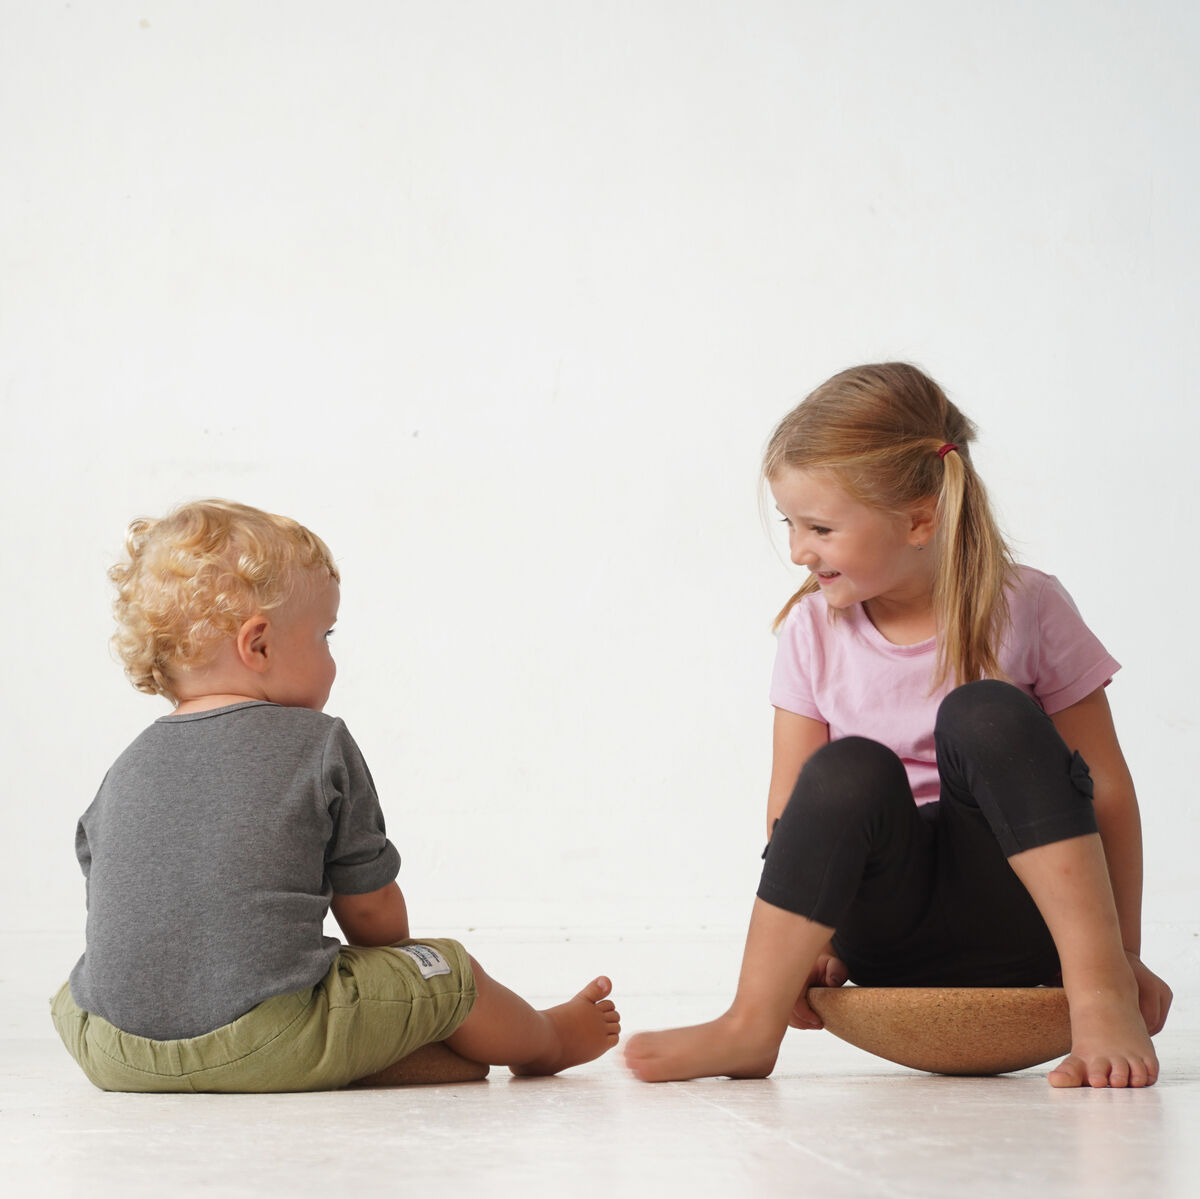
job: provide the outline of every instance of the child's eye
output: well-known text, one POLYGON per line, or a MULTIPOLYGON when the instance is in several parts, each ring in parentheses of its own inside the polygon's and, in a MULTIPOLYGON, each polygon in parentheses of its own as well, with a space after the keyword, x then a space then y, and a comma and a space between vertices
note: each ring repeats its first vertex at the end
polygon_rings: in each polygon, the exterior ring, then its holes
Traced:
POLYGON ((324 634, 324 638, 327 643, 334 635, 337 629, 330 629, 324 634))
POLYGON ((819 536, 827 536, 831 531, 828 527, 819 526, 813 525, 815 526, 810 526, 811 530, 819 536))
POLYGON ((786 525, 791 526, 792 522, 787 516, 780 516, 779 520, 786 525))

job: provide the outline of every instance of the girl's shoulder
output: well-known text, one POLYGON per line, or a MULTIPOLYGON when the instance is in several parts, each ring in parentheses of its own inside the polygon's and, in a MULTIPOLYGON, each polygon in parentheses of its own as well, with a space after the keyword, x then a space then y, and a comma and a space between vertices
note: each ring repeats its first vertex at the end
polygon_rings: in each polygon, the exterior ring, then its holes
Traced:
POLYGON ((1025 564, 1018 564, 1015 576, 1008 590, 1008 597, 1011 621, 1015 624, 1031 620, 1037 621, 1049 615, 1065 611, 1078 615, 1078 611, 1072 597, 1057 577, 1039 569, 1025 564))
POLYGON ((789 634, 794 636, 802 630, 809 633, 828 630, 834 622, 831 618, 831 612, 822 593, 815 591, 801 597, 793 602, 778 630, 780 635, 789 634))
POLYGON ((1110 680, 1120 667, 1085 621, 1073 599, 1057 577, 1031 567, 1020 566, 1009 594, 1009 620, 1002 647, 1001 666, 1010 679, 1038 699, 1047 713, 1054 713, 1078 701, 1110 680))
POLYGON ((1011 608, 1036 602, 1044 589, 1054 577, 1039 569, 1025 564, 1017 564, 1013 577, 1007 589, 1007 598, 1011 608))
POLYGON ((1015 595, 1027 593, 1037 593, 1048 583, 1057 581, 1053 575, 1027 564, 1017 563, 1014 580, 1010 585, 1011 592, 1015 595))

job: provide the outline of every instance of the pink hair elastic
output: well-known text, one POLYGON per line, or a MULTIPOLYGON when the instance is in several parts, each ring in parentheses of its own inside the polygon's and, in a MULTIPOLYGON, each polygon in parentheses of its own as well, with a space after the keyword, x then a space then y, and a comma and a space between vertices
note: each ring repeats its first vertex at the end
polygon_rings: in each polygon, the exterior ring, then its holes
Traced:
POLYGON ((950 452, 959 449, 956 443, 945 443, 937 450, 938 458, 944 460, 945 456, 950 452))

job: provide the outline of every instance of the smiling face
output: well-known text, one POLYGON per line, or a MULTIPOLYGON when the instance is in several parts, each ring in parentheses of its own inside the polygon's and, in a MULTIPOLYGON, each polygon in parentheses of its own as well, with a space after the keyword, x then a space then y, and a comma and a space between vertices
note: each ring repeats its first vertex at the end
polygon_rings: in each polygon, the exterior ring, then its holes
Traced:
POLYGON ((786 468, 768 482, 779 511, 787 523, 791 561, 812 571, 830 608, 841 609, 860 602, 869 608, 873 602, 907 605, 928 603, 932 590, 934 552, 918 552, 932 537, 932 519, 928 506, 903 515, 885 513, 854 500, 827 471, 786 468))
POLYGON ((272 631, 268 649, 270 668, 264 680, 266 698, 277 704, 322 710, 328 699, 336 674, 336 666, 328 642, 337 618, 340 596, 339 584, 324 571, 314 570, 298 589, 294 598, 271 616, 272 631))

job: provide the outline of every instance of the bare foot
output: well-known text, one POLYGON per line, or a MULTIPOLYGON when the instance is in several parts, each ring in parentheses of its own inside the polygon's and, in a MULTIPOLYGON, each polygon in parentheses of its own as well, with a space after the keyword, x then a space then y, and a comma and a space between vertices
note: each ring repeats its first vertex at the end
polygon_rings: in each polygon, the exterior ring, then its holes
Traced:
POLYGON ((540 1013, 550 1025, 550 1045, 545 1052, 530 1061, 509 1067, 514 1075, 551 1075, 565 1069, 597 1058, 618 1044, 620 1029, 620 1017, 612 1001, 606 998, 613 986, 608 978, 601 976, 594 980, 572 999, 540 1013))
POLYGON ((735 1078, 763 1078, 770 1074, 776 1062, 780 1038, 765 1036, 727 1013, 712 1022, 683 1028, 639 1034, 631 1038, 625 1051, 625 1064, 640 1081, 653 1082, 690 1079, 700 1077, 727 1076, 735 1078))
POLYGON ((1060 1088, 1089 1086, 1095 1088, 1144 1087, 1155 1084, 1159 1070, 1158 1060, 1136 1003, 1125 996, 1102 992, 1071 1002, 1072 1052, 1048 1076, 1049 1085, 1060 1088))

